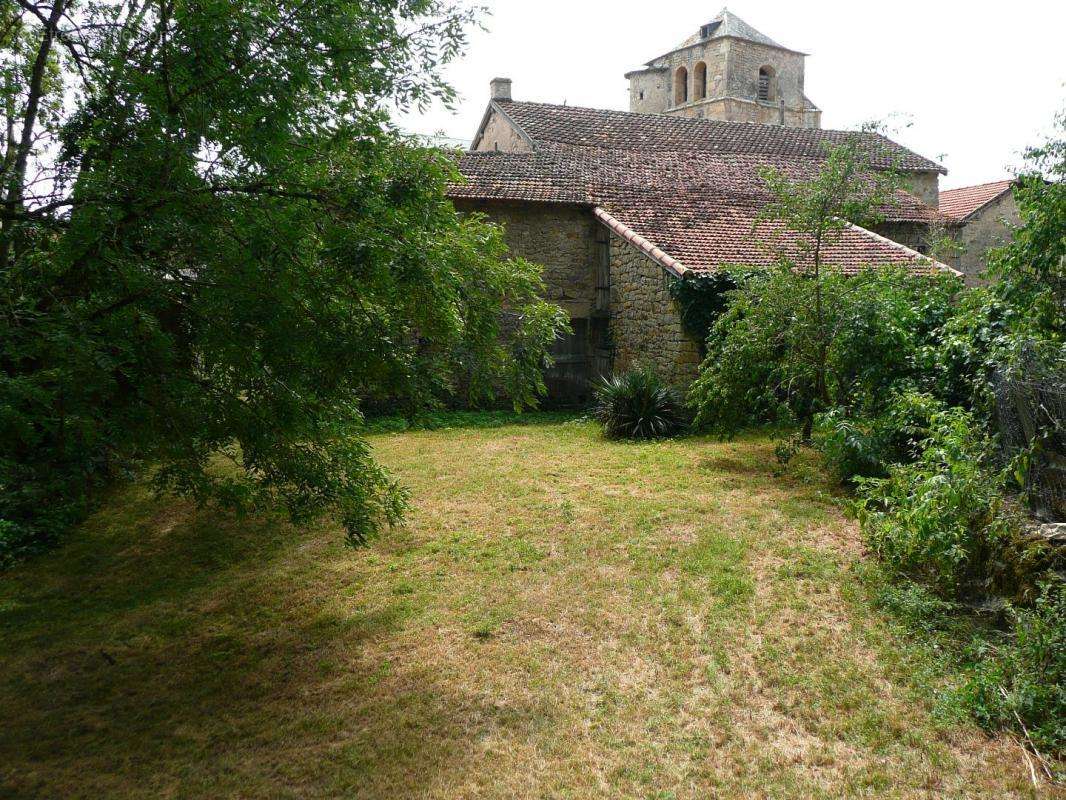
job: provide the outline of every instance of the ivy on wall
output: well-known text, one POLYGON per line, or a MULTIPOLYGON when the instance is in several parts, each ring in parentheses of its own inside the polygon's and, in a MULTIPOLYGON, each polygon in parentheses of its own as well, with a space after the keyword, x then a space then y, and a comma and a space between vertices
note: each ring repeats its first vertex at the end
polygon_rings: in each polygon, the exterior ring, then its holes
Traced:
POLYGON ((687 273, 684 277, 674 278, 670 281, 669 290, 672 297, 678 305, 684 330, 698 342, 701 350, 701 355, 705 354, 705 346, 710 329, 721 315, 727 310, 729 303, 729 293, 737 289, 744 278, 742 271, 722 271, 710 273, 695 274, 687 273))

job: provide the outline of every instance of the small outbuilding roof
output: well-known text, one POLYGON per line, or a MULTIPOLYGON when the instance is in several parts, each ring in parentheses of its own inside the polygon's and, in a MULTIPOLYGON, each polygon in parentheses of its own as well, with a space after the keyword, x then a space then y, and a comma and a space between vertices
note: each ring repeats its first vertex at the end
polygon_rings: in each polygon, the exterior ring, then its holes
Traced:
POLYGON ((1012 190, 1015 182, 1011 180, 1000 181, 943 191, 939 194, 939 212, 955 220, 960 221, 970 216, 985 206, 1012 190))

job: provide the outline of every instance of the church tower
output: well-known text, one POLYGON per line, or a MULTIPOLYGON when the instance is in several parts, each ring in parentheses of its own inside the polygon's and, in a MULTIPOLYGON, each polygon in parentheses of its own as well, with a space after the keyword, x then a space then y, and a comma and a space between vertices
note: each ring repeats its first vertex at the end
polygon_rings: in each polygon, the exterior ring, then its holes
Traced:
POLYGON ((644 68, 627 74, 630 85, 630 111, 739 122, 756 122, 802 128, 820 128, 821 112, 804 94, 805 54, 779 45, 724 8, 721 13, 672 51, 649 62, 644 68))

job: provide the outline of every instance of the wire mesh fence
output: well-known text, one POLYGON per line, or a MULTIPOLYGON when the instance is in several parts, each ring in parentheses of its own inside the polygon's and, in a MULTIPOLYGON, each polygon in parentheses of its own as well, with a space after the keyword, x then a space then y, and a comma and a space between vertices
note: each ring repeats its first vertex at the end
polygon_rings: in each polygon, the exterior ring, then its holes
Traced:
POLYGON ((1009 455, 1028 450, 1033 451, 1026 486, 1030 504, 1035 515, 1047 522, 1066 522, 1066 366, 1059 355, 1048 359, 1027 351, 1018 365, 997 376, 996 394, 999 427, 1003 444, 1009 455))

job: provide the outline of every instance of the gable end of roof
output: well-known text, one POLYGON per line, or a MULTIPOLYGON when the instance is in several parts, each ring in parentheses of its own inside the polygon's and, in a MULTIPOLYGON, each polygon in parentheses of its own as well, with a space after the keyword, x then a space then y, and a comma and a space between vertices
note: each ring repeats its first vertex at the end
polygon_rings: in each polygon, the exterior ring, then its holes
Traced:
POLYGON ((939 196, 939 209, 941 213, 953 220, 956 224, 964 222, 986 207, 1013 191, 1016 182, 1012 180, 1006 180, 942 191, 939 196))
POLYGON ((496 100, 492 100, 486 109, 474 138, 470 146, 471 150, 476 150, 482 139, 486 128, 494 112, 499 114, 512 125, 522 139, 529 145, 531 149, 535 147, 535 143, 525 130, 505 111, 500 102, 496 100))

